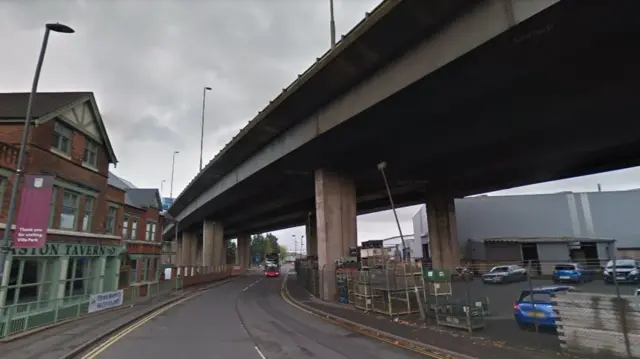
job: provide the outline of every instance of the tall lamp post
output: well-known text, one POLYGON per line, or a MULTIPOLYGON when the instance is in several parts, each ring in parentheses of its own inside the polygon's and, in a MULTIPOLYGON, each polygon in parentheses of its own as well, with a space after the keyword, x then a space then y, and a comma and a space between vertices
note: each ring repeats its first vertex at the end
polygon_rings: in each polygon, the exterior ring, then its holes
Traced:
POLYGON ((401 257, 403 261, 405 261, 406 245, 401 227, 395 206, 390 188, 385 171, 387 164, 386 162, 382 162, 377 165, 378 169, 381 173, 383 179, 390 203, 395 219, 399 233, 401 241, 402 247, 402 253, 401 257))
POLYGON ((4 275, 4 269, 7 256, 11 249, 11 229, 13 224, 15 212, 15 208, 17 204, 21 178, 23 175, 29 133, 31 125, 33 104, 36 95, 41 71, 48 43, 50 32, 55 32, 69 34, 74 33, 74 30, 69 26, 58 23, 49 23, 45 25, 45 32, 31 88, 20 146, 16 171, 12 188, 5 229, 0 247, 0 282, 4 275))
POLYGON ((330 33, 331 49, 334 49, 336 44, 336 29, 335 25, 334 6, 334 0, 329 0, 330 10, 330 33))
POLYGON ((212 88, 210 87, 205 87, 203 88, 202 109, 201 130, 201 139, 200 160, 199 169, 201 172, 203 165, 203 153, 204 131, 205 115, 206 97, 206 92, 212 90, 212 88))
POLYGON ((180 151, 175 151, 173 152, 172 167, 171 175, 170 188, 170 198, 173 199, 173 186, 174 180, 175 164, 176 156, 179 152, 180 151))

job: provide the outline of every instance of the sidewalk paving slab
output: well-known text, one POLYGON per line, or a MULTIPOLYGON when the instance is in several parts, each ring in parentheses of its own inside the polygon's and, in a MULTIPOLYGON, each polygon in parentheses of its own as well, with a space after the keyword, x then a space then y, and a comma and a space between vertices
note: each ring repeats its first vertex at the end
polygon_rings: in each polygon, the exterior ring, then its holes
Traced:
POLYGON ((72 321, 39 331, 24 337, 0 344, 0 359, 59 359, 75 349, 115 328, 128 324, 144 314, 162 306, 169 301, 181 298, 193 293, 223 284, 234 278, 186 289, 183 291, 164 294, 135 304, 124 305, 122 309, 112 310, 85 316, 72 321))
POLYGON ((473 357, 481 359, 510 359, 514 358, 525 359, 540 359, 559 358, 558 353, 551 356, 547 353, 530 350, 507 347, 498 342, 494 342, 482 339, 469 337, 467 333, 457 333, 424 326, 410 325, 399 320, 390 320, 388 316, 376 313, 365 313, 340 304, 324 302, 312 296, 301 286, 289 279, 287 285, 288 291, 291 298, 307 307, 375 329, 399 337, 473 357))

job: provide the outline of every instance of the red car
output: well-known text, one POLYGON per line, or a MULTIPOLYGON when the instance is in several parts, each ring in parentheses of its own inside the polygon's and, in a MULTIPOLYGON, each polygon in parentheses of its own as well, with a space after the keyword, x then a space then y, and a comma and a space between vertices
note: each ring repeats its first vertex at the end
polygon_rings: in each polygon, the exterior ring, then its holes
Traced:
POLYGON ((265 276, 266 277, 279 277, 280 273, 279 269, 277 268, 268 268, 264 270, 265 276))

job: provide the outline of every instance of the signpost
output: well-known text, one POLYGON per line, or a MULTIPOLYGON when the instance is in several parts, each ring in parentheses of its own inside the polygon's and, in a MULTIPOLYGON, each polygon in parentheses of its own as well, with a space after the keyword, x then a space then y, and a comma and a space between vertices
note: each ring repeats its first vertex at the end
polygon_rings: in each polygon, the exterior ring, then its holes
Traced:
POLYGON ((49 221, 51 203, 53 192, 54 177, 46 175, 26 175, 23 188, 21 192, 20 205, 16 223, 16 228, 13 233, 12 240, 12 248, 41 248, 45 246, 49 221))
POLYGON ((173 204, 174 200, 174 198, 166 197, 164 197, 160 200, 162 200, 162 211, 167 211, 169 207, 173 204))

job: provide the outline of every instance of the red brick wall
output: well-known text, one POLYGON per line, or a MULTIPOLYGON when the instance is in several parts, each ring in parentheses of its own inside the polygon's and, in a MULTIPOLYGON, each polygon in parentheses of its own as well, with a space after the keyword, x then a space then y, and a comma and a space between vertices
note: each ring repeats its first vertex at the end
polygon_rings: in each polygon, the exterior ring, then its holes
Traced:
MULTIPOLYGON (((96 201, 92 223, 92 233, 105 234, 106 209, 108 166, 107 151, 103 148, 98 154, 98 170, 89 169, 82 166, 85 138, 83 134, 77 131, 73 131, 72 143, 71 160, 67 159, 55 154, 50 151, 55 121, 52 120, 31 129, 27 160, 25 168, 25 173, 37 173, 46 172, 55 173, 60 179, 76 184, 81 184, 92 188, 100 193, 96 201)), ((23 124, 2 124, 0 128, 0 142, 15 144, 19 143, 22 135, 23 124)), ((3 209, 0 213, 0 221, 6 221, 6 209, 10 198, 9 194, 14 180, 10 179, 10 184, 5 190, 3 209)), ((62 201, 62 191, 57 191, 56 206, 54 210, 54 228, 59 227, 59 214, 62 201)), ((80 204, 78 212, 80 217, 84 211, 84 198, 80 204)), ((121 226, 122 213, 120 215, 115 227, 121 226)), ((78 221, 78 231, 81 227, 81 221, 78 221)), ((121 203, 125 194, 121 194, 121 203)))

